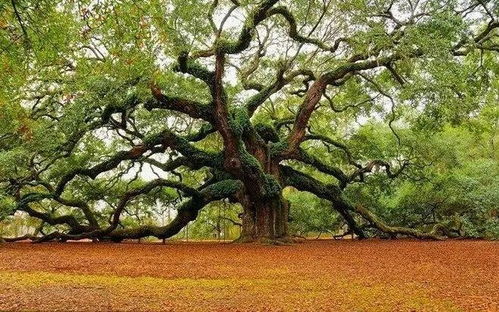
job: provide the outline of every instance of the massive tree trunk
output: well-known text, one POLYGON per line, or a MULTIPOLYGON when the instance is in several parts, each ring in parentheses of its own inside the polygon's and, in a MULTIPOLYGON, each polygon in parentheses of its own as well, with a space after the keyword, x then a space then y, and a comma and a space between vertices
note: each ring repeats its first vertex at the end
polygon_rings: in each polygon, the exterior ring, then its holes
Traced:
POLYGON ((242 217, 242 231, 239 241, 244 242, 258 241, 265 242, 284 242, 288 240, 287 221, 288 223, 288 204, 283 198, 278 197, 277 198, 266 200, 260 200, 255 202, 251 202, 243 206, 244 210, 242 217))
MULTIPOLYGON (((278 184, 278 190, 270 197, 265 195, 269 192, 267 182, 258 179, 259 188, 249 188, 254 191, 248 192, 240 202, 243 206, 242 225, 243 223, 240 241, 245 242, 255 241, 266 242, 286 242, 288 239, 288 219, 289 209, 287 201, 282 196, 283 182, 281 178, 279 166, 277 161, 269 159, 267 147, 260 145, 250 137, 244 142, 247 149, 260 164, 266 175, 260 176, 266 178, 270 175, 278 184)), ((251 185, 256 182, 249 180, 246 185, 251 185)))

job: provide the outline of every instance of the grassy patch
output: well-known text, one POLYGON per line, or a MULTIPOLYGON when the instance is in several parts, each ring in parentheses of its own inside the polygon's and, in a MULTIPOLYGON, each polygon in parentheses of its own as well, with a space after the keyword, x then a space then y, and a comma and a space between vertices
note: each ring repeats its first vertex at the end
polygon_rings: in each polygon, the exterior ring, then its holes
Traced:
POLYGON ((339 311, 460 311, 449 302, 432 298, 420 287, 414 284, 396 285, 385 285, 381 283, 368 284, 364 282, 339 278, 333 280, 311 279, 284 279, 282 271, 275 269, 275 278, 270 274, 269 278, 247 279, 223 278, 212 279, 180 278, 171 279, 145 276, 139 277, 132 277, 112 275, 89 275, 46 272, 0 272, 0 285, 2 289, 8 285, 10 290, 37 293, 53 289, 57 296, 69 296, 77 290, 86 294, 105 293, 106 300, 127 306, 136 306, 140 308, 155 309, 166 305, 176 309, 197 309, 204 305, 214 309, 235 308, 243 306, 261 309, 272 307, 278 310, 292 310, 300 303, 305 310, 312 310, 312 307, 325 307, 339 311), (260 299, 256 303, 255 298, 260 299))

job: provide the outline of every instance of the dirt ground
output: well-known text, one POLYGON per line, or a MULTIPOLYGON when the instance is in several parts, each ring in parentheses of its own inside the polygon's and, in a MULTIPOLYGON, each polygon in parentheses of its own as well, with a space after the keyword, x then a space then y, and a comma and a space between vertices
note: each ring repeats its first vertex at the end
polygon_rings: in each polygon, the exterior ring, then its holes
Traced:
POLYGON ((497 311, 499 307, 499 242, 461 241, 425 242, 408 240, 388 241, 327 241, 323 240, 302 243, 289 246, 269 246, 245 244, 191 243, 147 244, 93 244, 89 243, 41 244, 16 243, 0 245, 0 311, 6 311, 213 311, 497 311))

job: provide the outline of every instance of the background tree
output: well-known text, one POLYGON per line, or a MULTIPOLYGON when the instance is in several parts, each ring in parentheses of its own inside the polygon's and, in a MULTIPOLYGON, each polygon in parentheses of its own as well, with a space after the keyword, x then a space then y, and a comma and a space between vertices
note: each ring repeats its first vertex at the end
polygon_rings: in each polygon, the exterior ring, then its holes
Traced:
POLYGON ((41 220, 53 230, 38 241, 89 238, 119 240, 149 236, 169 238, 198 216, 200 210, 212 201, 227 199, 243 206, 241 241, 288 241, 289 206, 281 191, 289 186, 327 200, 359 238, 367 237, 363 224, 392 236, 406 235, 429 239, 455 235, 448 225, 439 222, 430 230, 385 225, 373 208, 355 203, 352 185, 382 174, 393 180, 409 170, 420 144, 402 136, 401 131, 426 130, 421 135, 432 135, 448 123, 459 123, 479 113, 483 108, 497 103, 498 4, 494 1, 401 1, 387 0, 363 1, 194 1, 156 0, 140 3, 133 1, 17 1, 1 4, 1 87, 0 171, 3 209, 8 215, 18 210, 41 220), (122 223, 133 205, 147 215, 162 188, 177 189, 180 203, 175 218, 167 225, 122 223), (380 131, 385 140, 362 140, 359 125, 371 120, 386 123, 390 132, 380 131))

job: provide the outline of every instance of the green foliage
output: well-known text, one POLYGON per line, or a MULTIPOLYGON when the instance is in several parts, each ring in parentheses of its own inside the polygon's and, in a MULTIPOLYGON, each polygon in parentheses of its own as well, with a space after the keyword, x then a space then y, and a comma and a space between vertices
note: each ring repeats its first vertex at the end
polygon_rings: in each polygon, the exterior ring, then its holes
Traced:
POLYGON ((242 136, 245 131, 248 130, 251 125, 250 122, 249 116, 246 109, 242 107, 233 107, 231 112, 229 114, 232 116, 229 120, 229 124, 233 130, 235 134, 239 137, 242 136))
POLYGON ((243 186, 241 181, 237 180, 223 180, 225 181, 218 182, 211 185, 204 189, 202 193, 206 194, 209 198, 213 198, 214 200, 223 198, 228 196, 242 189, 243 186))
POLYGON ((336 214, 328 201, 319 199, 311 193, 299 192, 287 188, 284 194, 290 205, 290 228, 293 233, 303 236, 312 235, 318 233, 329 233, 329 235, 336 233, 342 228, 343 224, 341 217, 336 214))
POLYGON ((229 204, 224 201, 217 201, 211 203, 202 210, 196 220, 189 225, 188 230, 177 234, 177 238, 182 239, 186 239, 188 234, 188 239, 205 239, 228 240, 233 240, 239 237, 240 230, 240 226, 234 224, 231 220, 234 221, 239 222, 238 214, 242 211, 240 205, 229 204))
MULTIPOLYGON (((490 132, 469 130, 465 126, 457 127, 446 126, 443 131, 428 136, 424 134, 412 134, 417 142, 413 152, 413 160, 406 175, 394 181, 380 175, 374 175, 363 185, 353 185, 347 189, 347 194, 356 205, 362 205, 375 210, 392 224, 413 227, 420 226, 430 228, 436 223, 454 220, 462 235, 473 237, 499 238, 499 220, 497 216, 498 203, 499 167, 497 166, 498 154, 492 142, 498 137, 497 128, 490 132)), ((376 132, 371 132, 371 138, 365 129, 366 140, 379 138, 376 132)))
POLYGON ((281 188, 279 183, 274 176, 267 174, 265 176, 264 190, 263 193, 265 197, 271 198, 275 198, 277 196, 281 193, 281 188))
POLYGON ((0 193, 0 221, 4 220, 7 216, 14 212, 16 207, 15 199, 11 196, 8 195, 3 193, 0 193))

